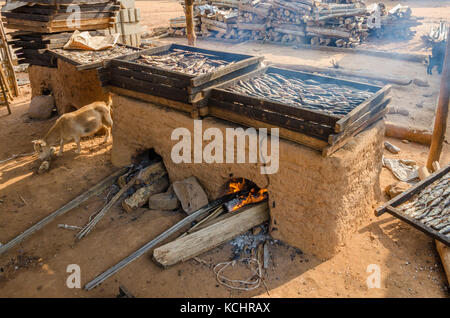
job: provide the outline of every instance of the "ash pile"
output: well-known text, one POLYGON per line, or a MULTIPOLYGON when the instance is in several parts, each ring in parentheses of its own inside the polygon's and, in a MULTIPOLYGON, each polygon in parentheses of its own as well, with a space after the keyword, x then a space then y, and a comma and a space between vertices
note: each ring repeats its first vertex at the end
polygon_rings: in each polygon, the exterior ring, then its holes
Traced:
MULTIPOLYGON (((418 20, 411 16, 411 8, 400 4, 387 11, 383 3, 377 3, 367 6, 364 2, 351 0, 347 1, 336 1, 290 0, 286 1, 276 0, 243 0, 237 1, 212 0, 194 2, 194 19, 197 35, 206 38, 225 40, 237 42, 253 40, 293 45, 300 45, 305 44, 344 47, 354 47, 366 41, 371 34, 385 38, 408 38, 414 34, 411 28, 419 24, 418 20)), ((186 24, 185 17, 170 19, 170 26, 168 33, 173 36, 184 36, 186 32, 186 24)))

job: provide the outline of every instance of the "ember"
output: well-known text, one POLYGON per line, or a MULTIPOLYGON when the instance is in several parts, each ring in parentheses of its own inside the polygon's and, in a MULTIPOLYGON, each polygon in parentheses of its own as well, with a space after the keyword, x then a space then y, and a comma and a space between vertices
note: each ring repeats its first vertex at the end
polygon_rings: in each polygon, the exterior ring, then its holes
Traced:
POLYGON ((268 189, 261 189, 252 182, 247 180, 243 178, 235 178, 230 181, 228 187, 228 194, 235 193, 241 191, 245 192, 243 194, 225 204, 229 212, 235 211, 247 205, 264 201, 268 198, 268 189))

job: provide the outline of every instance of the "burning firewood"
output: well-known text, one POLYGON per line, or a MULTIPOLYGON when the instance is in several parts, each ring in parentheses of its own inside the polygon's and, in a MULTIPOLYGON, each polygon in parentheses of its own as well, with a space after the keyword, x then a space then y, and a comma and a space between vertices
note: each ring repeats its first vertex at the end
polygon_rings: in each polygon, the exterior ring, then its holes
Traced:
POLYGON ((269 218, 269 210, 267 202, 263 202, 223 220, 203 229, 183 237, 160 247, 154 250, 153 255, 154 260, 159 264, 165 267, 173 265, 181 261, 185 261, 190 259, 216 247, 229 240, 268 220, 269 218))

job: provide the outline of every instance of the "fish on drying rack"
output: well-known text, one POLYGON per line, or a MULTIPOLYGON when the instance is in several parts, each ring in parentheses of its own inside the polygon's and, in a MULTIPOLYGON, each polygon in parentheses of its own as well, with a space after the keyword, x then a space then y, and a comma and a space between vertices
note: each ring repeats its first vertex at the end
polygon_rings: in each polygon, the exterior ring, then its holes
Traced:
POLYGON ((407 215, 434 229, 445 236, 450 237, 450 173, 447 173, 441 178, 430 185, 421 191, 408 202, 401 205, 397 208, 407 215))
POLYGON ((311 79, 289 78, 276 73, 267 73, 245 81, 241 80, 234 86, 225 89, 226 90, 247 95, 253 97, 259 97, 268 99, 298 107, 314 110, 318 110, 337 115, 343 116, 349 113, 357 106, 372 96, 372 92, 357 89, 352 87, 333 84, 334 83, 322 83, 311 79))
POLYGON ((161 55, 142 55, 136 62, 162 68, 168 69, 193 75, 200 75, 209 73, 230 65, 235 63, 223 60, 214 55, 200 52, 194 52, 178 49, 174 49, 172 53, 161 55))
POLYGON ((111 59, 133 53, 139 51, 139 49, 125 46, 121 45, 117 45, 112 48, 97 51, 85 50, 68 50, 60 48, 51 50, 52 51, 77 62, 81 64, 88 64, 102 61, 107 59, 111 59))

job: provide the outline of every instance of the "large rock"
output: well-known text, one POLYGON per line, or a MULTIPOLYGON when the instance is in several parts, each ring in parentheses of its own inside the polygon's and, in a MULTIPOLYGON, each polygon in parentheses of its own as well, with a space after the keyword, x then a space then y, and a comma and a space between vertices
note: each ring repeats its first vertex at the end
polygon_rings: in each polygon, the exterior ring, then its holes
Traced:
POLYGON ((179 207, 180 203, 175 193, 171 192, 165 192, 167 193, 162 193, 156 194, 150 197, 149 200, 149 209, 155 210, 170 211, 175 210, 179 207))
POLYGON ((187 214, 190 214, 202 207, 208 204, 208 199, 207 195, 195 177, 191 177, 181 181, 177 181, 173 183, 173 189, 176 195, 180 201, 183 209, 187 214))
POLYGON ((412 185, 402 181, 400 181, 386 187, 385 191, 389 196, 391 199, 402 193, 407 190, 411 187, 411 186, 412 185))
POLYGON ((28 112, 28 116, 33 119, 47 119, 51 117, 52 111, 55 105, 55 101, 53 96, 49 95, 44 95, 40 96, 37 96, 32 98, 29 108, 28 112))

